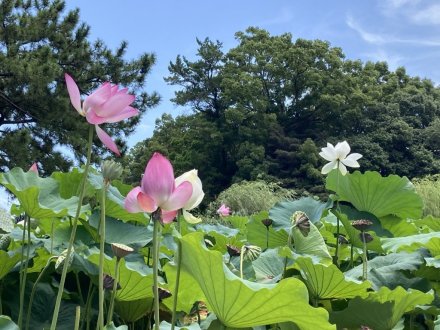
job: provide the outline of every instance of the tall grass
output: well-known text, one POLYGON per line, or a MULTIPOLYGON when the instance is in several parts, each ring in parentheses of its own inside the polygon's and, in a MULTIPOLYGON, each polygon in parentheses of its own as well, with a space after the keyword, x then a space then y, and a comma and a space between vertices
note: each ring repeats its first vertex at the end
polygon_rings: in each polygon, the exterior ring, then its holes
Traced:
POLYGON ((424 216, 431 215, 435 217, 440 217, 440 175, 439 174, 413 180, 414 185, 417 192, 421 197, 423 201, 424 205, 424 216))

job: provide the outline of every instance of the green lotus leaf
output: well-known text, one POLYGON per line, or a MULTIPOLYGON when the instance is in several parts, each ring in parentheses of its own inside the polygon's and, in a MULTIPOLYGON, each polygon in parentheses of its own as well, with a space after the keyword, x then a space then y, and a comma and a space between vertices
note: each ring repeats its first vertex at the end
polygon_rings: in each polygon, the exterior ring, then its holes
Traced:
MULTIPOLYGON (((183 330, 201 330, 201 329, 198 323, 192 323, 191 325, 187 326, 180 327, 176 326, 174 328, 178 330, 182 329, 183 330)), ((162 321, 159 326, 159 330, 170 330, 171 328, 171 324, 165 321, 162 321)))
POLYGON ((289 232, 292 225, 291 222, 291 217, 295 211, 301 211, 306 213, 312 223, 316 223, 320 220, 325 209, 330 207, 330 203, 323 203, 314 199, 310 197, 306 197, 293 201, 286 201, 277 203, 274 207, 270 209, 269 218, 273 220, 273 228, 277 230, 283 229, 289 232))
POLYGON ((434 330, 440 330, 440 315, 438 315, 434 323, 434 330))
MULTIPOLYGON (((128 223, 124 223, 106 215, 105 236, 105 241, 109 243, 120 243, 128 245, 129 244, 138 244, 143 246, 149 243, 152 239, 152 231, 146 226, 138 226, 128 223)), ((89 224, 96 229, 99 227, 100 217, 100 212, 95 212, 90 216, 89 220, 89 224)))
POLYGON ((355 328, 359 329, 361 325, 377 330, 386 330, 394 328, 404 314, 413 310, 418 305, 422 305, 431 303, 435 296, 431 293, 425 293, 415 290, 406 290, 401 287, 391 290, 383 286, 379 291, 370 293, 367 298, 363 298, 357 297, 349 301, 348 307, 342 311, 334 312, 330 314, 330 319, 332 323, 336 323, 339 327, 345 327, 351 329, 355 328))
MULTIPOLYGON (((401 272, 404 271, 413 271, 418 269, 424 262, 423 257, 417 253, 407 253, 404 252, 400 253, 393 253, 383 256, 378 256, 368 262, 367 266, 368 276, 368 280, 372 283, 375 290, 379 290, 381 286, 386 286, 390 288, 394 288, 403 284, 401 279, 408 280, 401 272)), ((345 275, 354 279, 361 279, 363 272, 363 266, 362 264, 346 272, 345 275)))
MULTIPOLYGON (((363 243, 360 238, 361 232, 353 227, 351 223, 346 214, 333 211, 343 225, 346 232, 350 239, 351 244, 352 244, 356 247, 363 248, 363 243)), ((372 242, 367 243, 367 248, 369 250, 381 253, 384 251, 381 245, 381 241, 374 231, 367 231, 373 238, 372 242)))
MULTIPOLYGON (((130 213, 126 211, 124 207, 124 203, 125 197, 132 188, 131 186, 127 185, 115 180, 109 186, 106 191, 105 211, 107 216, 119 219, 125 222, 130 221, 138 222, 144 224, 148 224, 149 220, 149 216, 145 213, 130 213)), ((99 173, 89 173, 89 181, 92 187, 98 191, 98 199, 101 200, 102 189, 104 188, 104 183, 102 175, 99 173)))
POLYGON ((426 264, 427 266, 431 267, 440 268, 440 256, 436 256, 438 257, 433 257, 425 258, 426 264))
POLYGON ((332 171, 327 177, 326 184, 326 188, 336 192, 341 201, 348 201, 360 211, 367 211, 379 218, 390 214, 395 215, 401 218, 410 218, 417 219, 421 217, 423 208, 423 204, 420 196, 415 192, 413 184, 405 177, 400 177, 396 175, 391 175, 387 177, 383 177, 377 172, 368 171, 362 174, 358 171, 343 176, 339 175, 339 185, 337 171, 332 171))
POLYGON ((254 270, 257 282, 262 283, 274 283, 278 282, 281 278, 284 271, 285 258, 282 258, 279 254, 277 249, 268 249, 261 254, 257 259, 252 262, 252 266, 254 270))
POLYGON ((4 251, 0 250, 0 279, 1 279, 8 274, 21 259, 21 254, 9 252, 4 251))
POLYGON ((115 310, 119 317, 126 323, 134 322, 141 318, 152 311, 152 306, 153 298, 146 298, 142 299, 129 301, 121 301, 115 300, 115 310))
POLYGON ((402 219, 393 215, 387 215, 379 219, 381 224, 383 228, 392 234, 392 237, 408 236, 412 235, 419 234, 419 230, 414 221, 410 219, 402 219))
POLYGON ((267 237, 269 243, 268 248, 275 248, 281 246, 286 246, 288 238, 288 234, 285 230, 275 231, 271 225, 269 228, 269 233, 267 233, 267 229, 265 225, 261 221, 253 219, 246 225, 247 229, 247 241, 255 245, 266 248, 267 246, 267 237))
POLYGON ((305 281, 311 295, 316 299, 346 299, 353 298, 357 296, 364 297, 368 295, 367 289, 371 287, 370 283, 366 281, 362 282, 355 281, 351 279, 346 278, 342 272, 333 264, 327 266, 319 263, 314 263, 311 258, 299 257, 295 261, 300 271, 301 275, 305 281))
POLYGON ((128 330, 128 326, 126 325, 121 325, 117 327, 115 326, 113 322, 111 322, 111 323, 103 327, 105 328, 102 329, 107 330, 128 330))
POLYGON ((390 252, 397 252, 402 251, 411 252, 416 250, 422 247, 427 248, 428 243, 433 249, 440 244, 440 232, 430 232, 432 233, 413 235, 404 237, 388 238, 380 238, 384 250, 390 252))
POLYGON ((181 240, 183 250, 182 265, 195 279, 204 293, 210 308, 224 325, 238 328, 249 327, 291 321, 295 323, 302 329, 333 329, 334 327, 328 323, 328 316, 326 311, 321 308, 310 307, 307 289, 301 281, 291 278, 283 280, 277 284, 259 284, 240 279, 231 272, 223 263, 222 254, 217 251, 210 251, 202 245, 203 233, 193 233, 184 236, 181 240))
POLYGON ((420 227, 424 226, 430 229, 430 231, 435 231, 440 232, 440 218, 436 218, 431 215, 428 215, 428 216, 422 219, 418 219, 414 221, 415 225, 419 226, 420 227))
MULTIPOLYGON (((153 284, 152 270, 139 262, 126 262, 124 258, 120 260, 119 268, 119 282, 121 289, 117 291, 116 298, 121 301, 130 301, 153 297, 153 292, 152 288, 153 284)), ((110 259, 106 256, 104 263, 104 273, 114 277, 115 275, 115 270, 116 258, 110 259)), ((97 265, 99 265, 99 254, 91 254, 88 258, 88 260, 97 265)))
MULTIPOLYGON (((32 171, 25 172, 20 168, 14 168, 9 172, 0 174, 0 183, 13 193, 19 201, 22 209, 32 218, 41 218, 62 217, 67 215, 74 216, 78 205, 78 197, 74 196, 67 199, 61 198, 59 190, 59 184, 54 178, 42 178, 32 171)), ((83 212, 88 208, 83 206, 83 212)))
POLYGON ((294 248, 296 253, 302 255, 317 257, 321 260, 322 263, 332 263, 332 258, 329 252, 326 244, 321 234, 317 228, 313 223, 310 223, 310 230, 306 237, 298 227, 292 228, 292 235, 294 244, 294 248))
POLYGON ((0 329, 5 330, 20 330, 18 326, 7 316, 3 315, 0 315, 0 329))
MULTIPOLYGON (((54 179, 59 183, 59 191, 61 198, 68 199, 74 196, 78 196, 82 178, 83 176, 84 170, 79 168, 73 168, 68 172, 53 172, 50 177, 54 179)), ((96 190, 87 180, 86 182, 85 195, 83 196, 93 196, 96 190)))

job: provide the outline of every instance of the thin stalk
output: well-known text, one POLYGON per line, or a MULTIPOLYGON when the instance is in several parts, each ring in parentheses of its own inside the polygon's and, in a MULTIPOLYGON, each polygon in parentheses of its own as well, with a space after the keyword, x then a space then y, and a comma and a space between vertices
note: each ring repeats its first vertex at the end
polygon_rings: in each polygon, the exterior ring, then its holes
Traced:
POLYGON ((30 217, 26 215, 25 217, 24 230, 25 232, 26 228, 26 223, 27 225, 27 231, 28 235, 27 244, 26 256, 24 264, 22 277, 22 281, 20 289, 20 300, 19 309, 18 326, 20 329, 22 328, 23 318, 24 299, 25 289, 27 274, 28 263, 30 254, 30 249, 31 241, 30 236, 31 230, 30 217))
POLYGON ((50 252, 52 256, 53 253, 54 237, 54 221, 56 220, 52 219, 51 226, 51 237, 50 252))
POLYGON ((99 296, 99 304, 98 325, 99 330, 104 328, 104 281, 103 283, 104 277, 104 258, 105 236, 105 207, 106 191, 108 186, 108 182, 105 182, 102 192, 101 205, 100 228, 99 226, 100 236, 100 246, 99 269, 99 286, 98 290, 99 296))
POLYGON ((83 307, 85 304, 82 294, 81 285, 80 286, 79 276, 77 272, 75 272, 76 283, 77 287, 78 293, 80 300, 81 307, 83 307))
POLYGON ((76 306, 76 310, 75 321, 74 330, 79 330, 80 319, 81 311, 80 306, 76 306))
MULTIPOLYGON (((73 221, 70 238, 67 250, 66 260, 69 260, 71 254, 76 234, 78 219, 80 215, 82 204, 85 192, 85 188, 89 169, 90 165, 92 148, 93 142, 93 138, 94 126, 90 124, 89 130, 88 145, 87 158, 83 176, 80 186, 78 205, 76 211, 75 217, 73 221)), ((63 268, 59 287, 52 320, 50 330, 56 330, 56 328, 61 301, 68 269, 68 262, 65 262, 63 268)))
POLYGON ((87 315, 86 316, 86 330, 90 330, 90 316, 91 304, 93 300, 94 294, 96 290, 96 287, 92 285, 94 284, 92 283, 90 283, 90 284, 92 288, 90 292, 90 296, 89 296, 87 304, 88 304, 86 310, 87 315))
POLYGON ((159 259, 160 237, 160 224, 159 220, 153 218, 154 225, 153 230, 153 285, 154 307, 154 326, 155 330, 159 330, 160 319, 159 312, 160 302, 159 298, 158 285, 158 267, 159 259))
POLYGON ((367 264, 368 260, 367 249, 367 244, 365 240, 364 232, 362 232, 362 234, 363 240, 362 238, 363 244, 363 280, 367 280, 367 264))
POLYGON ((171 330, 174 330, 177 316, 177 313, 176 308, 177 310, 178 293, 180 281, 181 266, 182 252, 182 248, 180 240, 179 240, 177 244, 177 253, 175 257, 175 261, 177 266, 175 287, 173 295, 173 306, 172 315, 171 326, 171 330))
POLYGON ((52 260, 58 258, 55 256, 49 258, 45 266, 40 273, 38 277, 33 285, 30 297, 29 302, 26 320, 26 325, 25 330, 29 329, 29 324, 31 316, 31 312, 36 291, 37 285, 41 279, 43 277, 44 273, 50 264, 52 260))
POLYGON ((269 247, 269 227, 265 228, 267 229, 266 234, 266 249, 270 248, 269 247))
POLYGON ((244 254, 244 245, 241 249, 240 256, 240 278, 243 279, 243 270, 244 254))
MULTIPOLYGON (((338 215, 337 217, 337 225, 336 240, 335 259, 334 257, 336 266, 340 265, 339 264, 339 243, 340 227, 340 223, 338 215)), ((339 162, 338 160, 337 167, 337 181, 336 190, 338 190, 339 186, 339 179, 340 173, 339 166, 339 162)), ((339 215, 340 211, 339 202, 339 197, 336 202, 336 207, 339 215)))
POLYGON ((0 281, 0 315, 3 315, 2 304, 2 299, 1 299, 3 288, 3 281, 0 281))
POLYGON ((113 318, 114 304, 115 299, 117 290, 117 287, 119 275, 119 270, 120 258, 117 257, 116 262, 114 276, 114 280, 113 285, 111 298, 110 302, 110 306, 108 310, 107 323, 108 326, 111 322, 113 318))
MULTIPOLYGON (((290 230, 288 237, 287 245, 289 248, 290 250, 292 247, 292 234, 293 226, 290 230)), ((288 258, 286 255, 284 262, 284 267, 283 274, 282 278, 285 278, 287 269, 288 258)))
MULTIPOLYGON (((21 251, 21 257, 19 275, 19 288, 21 294, 22 288, 24 286, 23 279, 23 272, 25 261, 25 248, 26 228, 26 218, 24 218, 22 237, 21 244, 22 242, 21 251)), ((21 319, 22 309, 23 308, 21 296, 20 294, 19 313, 19 320, 21 319)))

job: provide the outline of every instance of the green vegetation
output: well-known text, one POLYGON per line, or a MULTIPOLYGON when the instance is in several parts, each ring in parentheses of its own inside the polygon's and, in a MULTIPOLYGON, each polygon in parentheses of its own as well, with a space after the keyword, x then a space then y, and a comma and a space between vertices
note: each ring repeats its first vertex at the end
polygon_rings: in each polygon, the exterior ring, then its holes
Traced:
POLYGON ((414 185, 416 190, 421 197, 423 201, 424 207, 423 211, 425 216, 430 215, 440 218, 440 175, 436 174, 438 175, 427 176, 423 178, 413 180, 414 185))

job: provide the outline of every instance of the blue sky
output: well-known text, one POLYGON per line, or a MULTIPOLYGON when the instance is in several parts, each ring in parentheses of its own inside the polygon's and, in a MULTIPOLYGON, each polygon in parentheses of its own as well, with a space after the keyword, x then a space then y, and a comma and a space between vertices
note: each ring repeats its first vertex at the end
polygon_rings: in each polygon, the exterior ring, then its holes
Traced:
MULTIPOLYGON (((432 79, 436 84, 440 83, 440 2, 433 0, 370 0, 366 1, 344 0, 265 0, 226 0, 220 1, 198 0, 162 0, 158 1, 132 0, 119 1, 111 0, 67 0, 67 9, 79 8, 81 20, 91 26, 90 40, 102 39, 109 48, 115 49, 123 39, 129 43, 126 59, 132 59, 145 52, 156 53, 157 61, 147 82, 147 91, 157 91, 162 97, 161 104, 147 113, 134 134, 128 138, 128 145, 132 146, 150 136, 153 132, 155 120, 165 112, 177 115, 190 113, 190 109, 175 106, 168 100, 173 97, 174 87, 166 84, 162 78, 168 74, 167 68, 170 61, 174 61, 178 54, 183 55, 190 59, 196 57, 196 38, 202 39, 206 37, 223 42, 225 51, 237 45, 233 34, 238 31, 243 31, 251 25, 266 29, 273 35, 290 32, 294 38, 320 39, 329 41, 332 46, 341 47, 347 58, 375 61, 387 61, 393 70, 399 66, 404 66, 409 74, 432 79)), ((0 192, 0 206, 6 206, 6 197, 0 192)))
POLYGON ((157 61, 147 82, 147 91, 156 91, 163 97, 160 105, 146 114, 136 132, 128 140, 129 147, 152 135, 155 119, 165 112, 175 115, 190 113, 189 109, 177 107, 168 100, 173 97, 174 87, 166 84, 162 78, 168 74, 168 63, 174 60, 178 54, 195 59, 196 47, 195 38, 203 39, 206 37, 223 42, 225 51, 237 45, 233 34, 238 31, 243 31, 250 26, 257 26, 265 29, 274 35, 290 32, 294 38, 320 39, 329 41, 332 46, 341 47, 347 58, 376 61, 387 61, 391 70, 404 65, 409 74, 428 78, 440 83, 440 14, 440 2, 427 0, 374 0, 364 1, 342 0, 305 0, 301 1, 283 0, 225 0, 221 1, 197 0, 166 0, 156 1, 134 0, 117 1, 111 0, 67 0, 67 9, 80 8, 80 19, 91 26, 90 40, 102 39, 113 50, 123 39, 129 42, 126 58, 131 59, 144 52, 156 53, 157 61))

